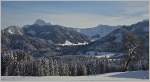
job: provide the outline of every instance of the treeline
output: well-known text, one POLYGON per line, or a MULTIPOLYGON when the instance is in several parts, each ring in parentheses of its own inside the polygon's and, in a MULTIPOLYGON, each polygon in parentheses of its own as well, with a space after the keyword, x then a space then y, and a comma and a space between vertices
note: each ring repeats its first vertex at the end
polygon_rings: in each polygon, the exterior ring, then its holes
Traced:
MULTIPOLYGON (((5 76, 75 76, 88 75, 101 74, 111 72, 116 72, 121 71, 123 62, 122 60, 112 59, 103 58, 99 58, 88 56, 75 56, 71 55, 65 56, 44 57, 37 58, 33 58, 31 53, 18 50, 15 51, 9 51, 2 53, 1 71, 2 74, 0 75, 5 76)), ((140 68, 137 70, 142 69, 144 68, 140 68)), ((136 68, 136 67, 132 67, 134 68, 136 68)), ((144 69, 146 69, 145 67, 144 69)))

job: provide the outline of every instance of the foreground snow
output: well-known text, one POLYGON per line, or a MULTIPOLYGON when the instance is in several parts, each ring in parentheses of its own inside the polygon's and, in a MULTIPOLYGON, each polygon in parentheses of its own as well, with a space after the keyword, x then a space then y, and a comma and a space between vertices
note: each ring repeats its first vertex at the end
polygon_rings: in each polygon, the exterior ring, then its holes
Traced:
POLYGON ((39 77, 41 76, 37 77, 27 77, 17 76, 19 77, 9 76, 10 77, 2 76, 1 79, 4 80, 14 80, 12 81, 17 80, 25 80, 23 81, 32 80, 36 80, 41 81, 39 80, 43 81, 41 80, 53 81, 57 80, 58 81, 93 81, 108 80, 148 80, 149 76, 149 72, 147 71, 130 71, 128 72, 119 72, 109 73, 97 75, 85 76, 43 76, 39 77))

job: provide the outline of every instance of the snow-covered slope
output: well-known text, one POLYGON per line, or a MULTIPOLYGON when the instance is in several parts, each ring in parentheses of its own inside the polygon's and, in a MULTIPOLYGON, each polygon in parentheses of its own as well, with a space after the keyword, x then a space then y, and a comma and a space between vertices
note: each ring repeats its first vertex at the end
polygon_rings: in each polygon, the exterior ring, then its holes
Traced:
POLYGON ((123 81, 129 80, 127 81, 132 80, 132 81, 135 80, 141 81, 150 79, 149 78, 149 71, 130 71, 126 72, 119 72, 109 73, 96 75, 86 76, 49 76, 35 77, 31 77, 27 76, 29 77, 15 76, 17 77, 11 76, 6 77, 8 76, 2 76, 1 78, 2 80, 6 80, 9 81, 7 80, 16 81, 20 80, 23 81, 34 81, 38 80, 39 81, 44 81, 42 80, 47 81, 80 81, 78 82, 83 81, 87 81, 85 82, 90 81, 105 81, 103 80, 107 81, 111 81, 116 80, 114 81, 118 80, 123 81))
POLYGON ((66 40, 67 41, 68 41, 74 44, 80 43, 84 43, 86 40, 86 42, 90 42, 90 41, 87 36, 76 31, 70 28, 59 25, 55 25, 49 24, 44 21, 40 19, 36 20, 34 24, 30 25, 25 25, 23 28, 25 35, 28 35, 29 36, 38 38, 51 41, 52 42, 55 44, 64 44, 66 40))
POLYGON ((23 35, 23 31, 20 27, 16 26, 9 26, 8 28, 4 29, 4 31, 12 35, 16 34, 17 35, 23 35))
POLYGON ((102 25, 98 25, 98 26, 90 28, 80 29, 76 29, 77 31, 86 35, 90 37, 92 42, 93 41, 94 41, 101 38, 105 36, 114 30, 120 27, 121 26, 114 26, 102 25))
POLYGON ((125 43, 127 40, 126 38, 129 33, 135 34, 133 35, 135 36, 144 43, 144 49, 142 50, 147 50, 148 48, 148 43, 149 43, 148 39, 149 35, 147 34, 149 34, 148 29, 149 21, 147 20, 144 21, 138 22, 138 23, 127 26, 124 26, 117 29, 113 31, 104 37, 93 42, 81 49, 80 48, 80 52, 82 49, 84 53, 82 54, 84 54, 89 51, 94 51, 109 52, 124 52, 125 50, 125 43))

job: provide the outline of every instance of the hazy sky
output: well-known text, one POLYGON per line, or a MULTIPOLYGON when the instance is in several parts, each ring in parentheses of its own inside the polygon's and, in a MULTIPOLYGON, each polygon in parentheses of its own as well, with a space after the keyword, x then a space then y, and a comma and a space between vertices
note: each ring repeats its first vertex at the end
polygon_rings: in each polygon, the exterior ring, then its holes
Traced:
POLYGON ((96 26, 100 24, 113 25, 127 25, 135 23, 144 19, 148 19, 148 2, 146 1, 121 1, 101 1, 95 2, 89 1, 91 2, 75 1, 77 2, 70 1, 72 2, 66 1, 3 1, 2 4, 2 28, 4 28, 11 25, 15 25, 22 26, 28 24, 33 24, 36 19, 42 19, 53 24, 57 24, 69 27, 76 27, 81 28, 92 27, 96 26))

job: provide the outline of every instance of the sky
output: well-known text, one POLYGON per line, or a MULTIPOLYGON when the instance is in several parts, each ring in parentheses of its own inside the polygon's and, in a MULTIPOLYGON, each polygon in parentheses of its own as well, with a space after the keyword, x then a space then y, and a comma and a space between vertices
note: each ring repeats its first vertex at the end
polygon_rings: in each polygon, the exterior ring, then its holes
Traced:
POLYGON ((85 1, 87 2, 83 1, 2 1, 1 12, 2 10, 1 17, 2 21, 1 19, 2 28, 5 28, 9 26, 14 25, 22 27, 23 25, 32 24, 34 23, 36 19, 42 19, 46 21, 46 22, 50 22, 52 24, 56 24, 65 26, 69 27, 80 28, 87 28, 94 27, 101 24, 106 25, 110 25, 114 26, 119 25, 130 25, 148 18, 148 1, 85 1))

